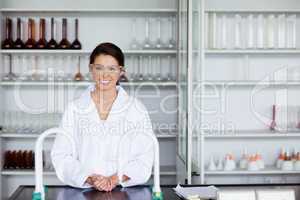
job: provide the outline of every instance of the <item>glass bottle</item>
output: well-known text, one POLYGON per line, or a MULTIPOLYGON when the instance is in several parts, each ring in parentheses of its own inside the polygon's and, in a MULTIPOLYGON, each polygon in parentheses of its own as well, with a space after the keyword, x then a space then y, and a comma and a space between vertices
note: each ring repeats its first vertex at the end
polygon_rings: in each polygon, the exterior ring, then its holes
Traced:
POLYGON ((71 49, 81 49, 82 47, 80 42, 78 38, 78 19, 75 19, 75 39, 72 43, 71 45, 71 49))
POLYGON ((21 39, 21 19, 19 18, 17 18, 17 37, 14 43, 14 48, 17 49, 24 49, 25 46, 22 40, 21 39))
POLYGON ((157 20, 157 38, 155 46, 156 49, 161 49, 163 45, 162 46, 161 35, 161 20, 159 17, 157 20))
POLYGON ((58 45, 55 39, 54 38, 54 18, 51 18, 51 38, 48 43, 47 46, 48 49, 57 49, 58 47, 58 45))
POLYGON ((67 38, 67 19, 65 18, 63 18, 62 23, 62 39, 59 44, 59 48, 62 49, 70 49, 71 44, 70 43, 67 38))
POLYGON ((77 81, 83 81, 84 79, 84 78, 80 71, 80 56, 78 56, 78 59, 77 72, 74 77, 74 80, 77 81))
POLYGON ((150 29, 149 31, 150 25, 150 20, 151 19, 147 18, 145 20, 145 38, 143 46, 143 49, 151 49, 152 47, 150 40, 150 29))
POLYGON ((17 153, 14 149, 14 151, 12 151, 11 158, 11 166, 10 164, 9 168, 14 169, 16 169, 17 165, 17 153))
POLYGON ((20 150, 19 149, 16 153, 16 167, 17 169, 21 169, 22 167, 22 151, 20 150))
POLYGON ((11 155, 10 151, 5 151, 4 156, 4 163, 3 167, 4 169, 8 169, 9 167, 9 165, 10 153, 11 155))
POLYGON ((131 49, 139 49, 140 46, 137 40, 137 34, 136 29, 137 23, 137 19, 133 19, 131 25, 131 30, 132 28, 131 32, 132 36, 133 37, 130 45, 131 49))
POLYGON ((47 44, 47 40, 45 38, 45 19, 41 18, 43 19, 40 19, 39 32, 39 40, 36 45, 36 46, 38 49, 42 49, 46 48, 47 44))
POLYGON ((176 19, 173 17, 171 17, 167 20, 169 20, 169 27, 170 25, 169 30, 170 31, 169 36, 170 38, 168 43, 167 48, 171 49, 175 49, 176 45, 176 19))
POLYGON ((34 20, 30 18, 29 20, 28 18, 28 39, 25 44, 25 48, 28 49, 34 49, 36 44, 35 37, 35 24, 34 20))
POLYGON ((5 23, 5 38, 2 43, 2 49, 9 49, 13 48, 12 32, 12 20, 10 18, 6 18, 5 23))
POLYGON ((28 155, 27 150, 24 150, 22 153, 23 167, 25 169, 27 169, 27 153, 28 155))

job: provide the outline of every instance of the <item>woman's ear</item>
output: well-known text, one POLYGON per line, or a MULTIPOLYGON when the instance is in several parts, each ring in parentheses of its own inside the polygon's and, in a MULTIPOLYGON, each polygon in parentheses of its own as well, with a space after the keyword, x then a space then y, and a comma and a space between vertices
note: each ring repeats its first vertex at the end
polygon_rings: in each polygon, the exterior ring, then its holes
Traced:
POLYGON ((121 71, 119 77, 120 77, 124 76, 126 72, 123 66, 121 66, 121 71))
POLYGON ((126 72, 125 71, 121 71, 119 77, 120 77, 124 76, 126 72))

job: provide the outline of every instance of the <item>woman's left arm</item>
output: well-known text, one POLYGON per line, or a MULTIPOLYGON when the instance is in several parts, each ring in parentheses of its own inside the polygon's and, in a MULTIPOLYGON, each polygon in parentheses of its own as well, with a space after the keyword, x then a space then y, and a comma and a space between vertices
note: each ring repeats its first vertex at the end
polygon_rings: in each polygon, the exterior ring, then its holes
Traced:
POLYGON ((153 142, 149 134, 154 134, 152 128, 151 122, 147 112, 141 117, 138 124, 135 128, 133 136, 129 142, 130 144, 127 164, 124 166, 123 171, 124 175, 129 178, 128 180, 120 183, 123 187, 127 187, 137 185, 144 184, 147 182, 151 175, 154 159, 154 147, 153 142))

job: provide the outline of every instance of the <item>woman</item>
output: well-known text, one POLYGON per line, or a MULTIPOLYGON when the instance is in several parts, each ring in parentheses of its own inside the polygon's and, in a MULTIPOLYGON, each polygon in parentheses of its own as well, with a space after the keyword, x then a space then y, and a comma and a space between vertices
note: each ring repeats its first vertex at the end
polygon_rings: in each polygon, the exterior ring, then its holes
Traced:
POLYGON ((74 139, 77 153, 73 156, 70 142, 63 136, 57 135, 51 153, 52 161, 58 177, 64 183, 75 187, 84 188, 93 187, 102 191, 110 191, 119 184, 124 187, 143 184, 148 180, 151 174, 154 156, 154 147, 151 140, 147 135, 153 133, 150 119, 146 109, 136 98, 128 96, 125 90, 119 86, 119 79, 125 74, 124 65, 124 56, 120 48, 113 44, 109 43, 102 43, 95 48, 90 56, 90 64, 89 69, 94 83, 77 99, 71 102, 67 107, 65 111, 61 122, 61 126, 74 139), (117 172, 118 148, 121 141, 125 146, 121 156, 126 157, 126 163, 123 167, 124 174, 122 180, 118 180, 117 172), (125 139, 119 140, 127 132, 125 139))

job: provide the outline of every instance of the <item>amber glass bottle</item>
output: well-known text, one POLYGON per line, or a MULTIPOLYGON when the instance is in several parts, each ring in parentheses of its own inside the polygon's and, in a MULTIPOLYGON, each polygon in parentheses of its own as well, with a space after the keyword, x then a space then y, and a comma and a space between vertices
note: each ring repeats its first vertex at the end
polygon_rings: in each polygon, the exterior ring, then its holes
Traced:
POLYGON ((54 18, 51 18, 51 38, 48 43, 47 46, 48 49, 57 49, 58 47, 58 45, 55 39, 54 38, 54 18))
POLYGON ((10 18, 6 18, 5 23, 5 38, 2 43, 2 49, 9 49, 13 48, 12 30, 12 20, 10 18))
POLYGON ((71 44, 70 43, 67 38, 67 19, 65 18, 63 18, 62 23, 62 40, 60 42, 58 47, 61 49, 70 49, 71 44))
POLYGON ((39 30, 39 40, 36 45, 36 46, 38 49, 42 49, 46 48, 47 44, 47 40, 45 38, 45 19, 41 18, 43 19, 40 19, 39 30))
POLYGON ((17 49, 24 49, 25 46, 21 38, 21 31, 22 33, 21 29, 22 31, 21 26, 21 20, 19 17, 17 20, 17 37, 14 43, 14 48, 17 49))
POLYGON ((25 44, 25 48, 28 49, 34 49, 36 45, 35 36, 35 24, 34 20, 30 18, 29 20, 28 18, 28 39, 25 44))
POLYGON ((75 40, 72 42, 71 49, 81 49, 82 47, 80 42, 78 38, 78 19, 75 19, 75 40))

